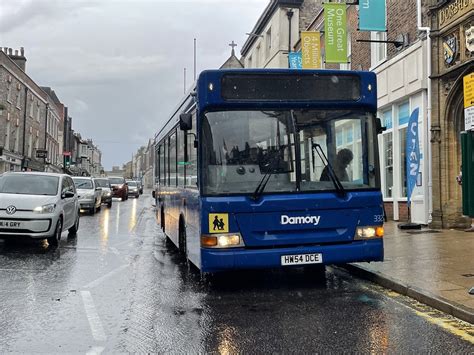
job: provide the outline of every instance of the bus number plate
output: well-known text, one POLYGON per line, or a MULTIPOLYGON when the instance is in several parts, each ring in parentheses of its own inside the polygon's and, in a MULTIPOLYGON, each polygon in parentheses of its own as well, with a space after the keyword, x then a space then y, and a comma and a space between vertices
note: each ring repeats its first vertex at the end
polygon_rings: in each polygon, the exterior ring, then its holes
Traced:
POLYGON ((313 253, 311 254, 306 254, 286 255, 282 255, 281 258, 281 264, 282 266, 291 265, 297 265, 314 264, 318 264, 323 262, 321 253, 313 253))

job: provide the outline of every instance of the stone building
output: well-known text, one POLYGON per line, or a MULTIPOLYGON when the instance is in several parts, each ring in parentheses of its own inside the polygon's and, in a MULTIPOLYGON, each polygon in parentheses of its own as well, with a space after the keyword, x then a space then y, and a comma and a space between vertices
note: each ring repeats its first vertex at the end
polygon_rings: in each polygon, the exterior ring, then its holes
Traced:
POLYGON ((0 52, 0 145, 2 152, 0 159, 0 172, 25 170, 44 171, 44 160, 36 158, 36 150, 45 148, 45 130, 47 106, 47 95, 26 73, 26 58, 22 47, 19 51, 4 47, 0 52))
POLYGON ((462 200, 461 189, 455 178, 459 174, 461 163, 460 132, 464 131, 463 82, 463 76, 474 72, 474 0, 462 0, 440 1, 432 0, 432 5, 429 12, 433 48, 432 75, 432 102, 431 139, 433 163, 432 169, 433 179, 433 218, 432 225, 436 228, 462 228, 470 225, 470 221, 462 216, 462 200))
POLYGON ((46 140, 45 149, 47 152, 47 156, 45 160, 46 165, 44 170, 51 172, 62 173, 63 162, 64 118, 64 105, 61 103, 54 90, 49 87, 42 87, 43 91, 47 93, 47 110, 46 127, 45 131, 46 135, 46 140))
MULTIPOLYGON (((307 19, 313 8, 309 7, 305 8, 306 16, 302 13, 303 0, 272 0, 266 8, 258 20, 252 31, 248 34, 248 38, 242 47, 241 52, 242 57, 241 60, 245 68, 288 68, 288 52, 299 39, 300 21, 304 23, 303 19, 307 19)), ((308 1, 306 2, 317 2, 316 0, 308 1)))
MULTIPOLYGON (((379 116, 388 128, 379 138, 379 145, 382 188, 387 215, 392 219, 407 221, 407 194, 405 172, 405 139, 408 121, 411 112, 416 108, 420 108, 419 124, 420 146, 422 157, 419 180, 412 196, 412 221, 427 224, 430 220, 431 193, 430 188, 429 144, 428 113, 429 53, 426 32, 418 30, 426 21, 427 5, 418 10, 416 1, 387 0, 387 32, 363 32, 358 30, 358 5, 347 5, 347 28, 348 52, 347 63, 324 64, 324 11, 320 0, 294 2, 278 1, 274 0, 268 6, 257 22, 251 35, 242 49, 243 60, 246 67, 288 67, 287 55, 289 32, 289 24, 285 14, 293 12, 292 19, 297 18, 299 30, 320 31, 321 35, 322 69, 367 70, 374 71, 377 75, 379 116), (393 42, 389 43, 364 42, 369 40, 393 42), (422 15, 418 24, 418 12, 422 15)), ((291 51, 301 50, 298 30, 291 32, 291 51)), ((341 127, 342 144, 346 147, 356 143, 351 141, 352 134, 341 127)))

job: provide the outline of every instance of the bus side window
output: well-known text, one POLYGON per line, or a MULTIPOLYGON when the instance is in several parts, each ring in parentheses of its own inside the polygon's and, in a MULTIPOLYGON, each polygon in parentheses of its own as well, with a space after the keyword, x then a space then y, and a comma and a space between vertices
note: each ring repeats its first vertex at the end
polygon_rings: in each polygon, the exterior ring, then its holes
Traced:
POLYGON ((185 170, 186 166, 185 157, 185 138, 186 132, 182 130, 178 130, 177 153, 177 160, 178 158, 177 166, 178 182, 178 186, 183 187, 185 184, 185 170))
POLYGON ((160 157, 159 158, 159 177, 160 185, 162 186, 166 185, 165 178, 166 174, 165 163, 165 153, 164 144, 161 144, 159 150, 160 157))
POLYGON ((160 148, 161 147, 157 146, 155 148, 155 180, 153 184, 156 184, 159 180, 160 182, 160 148))
POLYGON ((196 133, 196 114, 194 111, 192 118, 192 130, 188 131, 186 135, 187 164, 186 165, 186 187, 193 188, 197 188, 197 150, 194 146, 194 141, 196 133))
POLYGON ((169 140, 169 166, 170 180, 169 185, 172 186, 176 186, 177 184, 177 174, 176 163, 177 163, 176 159, 177 155, 176 138, 176 131, 175 131, 170 135, 169 140))

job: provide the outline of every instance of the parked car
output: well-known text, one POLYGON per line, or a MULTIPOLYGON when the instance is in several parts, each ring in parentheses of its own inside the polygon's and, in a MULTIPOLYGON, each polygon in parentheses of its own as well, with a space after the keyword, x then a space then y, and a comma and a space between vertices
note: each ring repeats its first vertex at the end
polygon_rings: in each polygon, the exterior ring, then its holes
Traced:
POLYGON ((103 204, 107 204, 107 205, 110 209, 112 206, 112 188, 108 179, 106 178, 94 178, 95 185, 103 189, 102 190, 101 203, 103 204))
POLYGON ((136 181, 132 180, 126 180, 126 182, 128 186, 128 193, 129 197, 131 195, 137 198, 140 196, 139 187, 136 181))
POLYGON ((128 187, 124 178, 122 177, 108 177, 109 181, 111 186, 112 186, 112 196, 121 198, 122 200, 123 201, 128 199, 128 187))
POLYGON ((79 206, 78 198, 73 181, 70 176, 63 174, 18 172, 0 174, 0 238, 7 237, 24 236, 37 239, 47 239, 50 246, 57 246, 64 230, 68 230, 71 235, 76 235, 79 227, 79 206))
POLYGON ((88 210, 90 214, 94 214, 101 208, 101 203, 102 189, 96 185, 93 178, 89 177, 72 177, 78 194, 80 206, 81 210, 88 210))

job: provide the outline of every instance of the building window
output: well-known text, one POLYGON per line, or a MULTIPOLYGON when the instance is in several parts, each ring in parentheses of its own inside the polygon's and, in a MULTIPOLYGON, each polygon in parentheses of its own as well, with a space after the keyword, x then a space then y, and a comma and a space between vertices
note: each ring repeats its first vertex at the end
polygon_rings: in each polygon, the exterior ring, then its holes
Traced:
POLYGON ((32 133, 29 134, 28 147, 28 155, 31 159, 32 157, 33 140, 33 136, 32 133))
POLYGON ((16 101, 16 107, 21 110, 21 92, 22 91, 18 90, 18 93, 16 101))
POLYGON ((407 126, 409 119, 409 103, 408 101, 399 105, 397 110, 398 114, 399 138, 400 164, 400 182, 401 180, 400 189, 400 197, 406 197, 407 195, 406 165, 406 157, 405 150, 406 140, 407 126))
POLYGON ((39 102, 37 102, 36 118, 37 122, 40 122, 40 111, 41 111, 40 109, 39 102))
POLYGON ((259 68, 261 60, 260 55, 261 50, 260 52, 261 47, 260 44, 256 47, 255 58, 255 67, 258 68, 259 68))
POLYGON ((10 128, 11 124, 10 121, 7 121, 6 124, 5 145, 5 148, 8 150, 10 150, 10 137, 11 133, 10 132, 10 128))
POLYGON ((29 114, 30 117, 34 117, 34 100, 32 99, 30 103, 30 107, 29 114))
POLYGON ((9 83, 7 91, 7 102, 10 102, 11 104, 12 96, 12 85, 13 84, 9 83))
POLYGON ((271 54, 272 42, 271 29, 270 27, 266 33, 266 57, 269 58, 271 54))
MULTIPOLYGON (((374 67, 386 60, 387 56, 387 43, 371 43, 371 66, 374 67)), ((371 40, 383 41, 387 41, 387 36, 386 32, 371 32, 371 40)))

